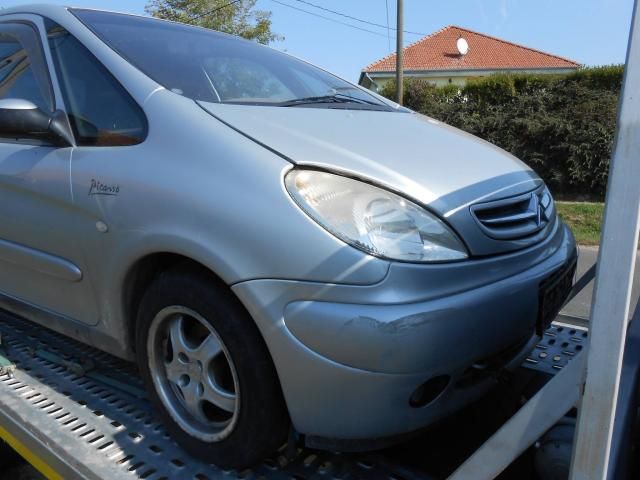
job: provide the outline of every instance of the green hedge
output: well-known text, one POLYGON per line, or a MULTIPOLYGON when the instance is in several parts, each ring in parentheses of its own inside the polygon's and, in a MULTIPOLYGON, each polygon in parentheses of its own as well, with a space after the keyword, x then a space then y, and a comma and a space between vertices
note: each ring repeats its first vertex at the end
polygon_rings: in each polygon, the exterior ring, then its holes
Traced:
MULTIPOLYGON (((545 180, 556 195, 563 198, 602 199, 604 195, 616 121, 617 104, 623 73, 622 65, 582 69, 570 75, 495 75, 471 81, 463 88, 454 86, 436 87, 425 81, 407 78, 404 96, 406 106, 485 139, 507 150, 534 168, 545 180)), ((395 83, 385 85, 382 94, 390 98, 395 98, 395 83)))

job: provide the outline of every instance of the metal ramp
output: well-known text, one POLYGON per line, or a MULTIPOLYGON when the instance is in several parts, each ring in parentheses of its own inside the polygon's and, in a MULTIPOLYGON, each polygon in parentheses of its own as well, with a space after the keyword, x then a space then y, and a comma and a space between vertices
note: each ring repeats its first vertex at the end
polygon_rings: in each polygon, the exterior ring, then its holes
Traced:
MULTIPOLYGON (((2 344, 10 359, 18 365, 14 374, 0 376, 0 436, 6 439, 37 468, 49 478, 60 479, 82 478, 119 480, 124 479, 166 480, 173 479, 280 479, 284 480, 329 479, 375 479, 406 480, 431 478, 426 472, 399 465, 397 461, 380 454, 341 454, 298 448, 293 452, 282 452, 249 471, 225 471, 192 458, 173 441, 154 414, 134 365, 19 318, 0 312, 0 332, 2 344), (78 372, 79 365, 93 365, 89 372, 78 372)), ((552 324, 525 363, 523 367, 552 376, 564 367, 586 342, 587 330, 559 324, 552 324)))
POLYGON ((125 479, 165 480, 172 479, 272 479, 293 480, 316 479, 377 479, 408 480, 428 477, 425 473, 398 466, 379 456, 336 454, 299 448, 289 456, 283 452, 251 470, 241 471, 225 471, 194 459, 178 447, 155 417, 150 404, 142 391, 142 384, 133 365, 46 329, 4 313, 0 313, 0 333, 3 345, 11 360, 18 364, 14 374, 0 376, 0 437, 4 437, 48 478, 63 479, 81 478, 118 480, 125 479), (60 361, 89 360, 96 366, 87 376, 74 373, 60 361), (36 353, 45 351, 54 354, 49 361, 36 353))
POLYGON ((526 359, 523 366, 546 374, 553 375, 559 371, 567 365, 569 361, 586 348, 588 337, 588 330, 583 327, 559 323, 554 323, 547 330, 532 352, 526 359))

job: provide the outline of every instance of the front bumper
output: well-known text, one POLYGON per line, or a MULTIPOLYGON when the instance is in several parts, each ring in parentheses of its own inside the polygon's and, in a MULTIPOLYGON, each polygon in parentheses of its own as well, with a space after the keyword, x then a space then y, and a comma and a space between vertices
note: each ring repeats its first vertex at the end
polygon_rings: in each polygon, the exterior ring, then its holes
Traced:
POLYGON ((538 246, 512 254, 451 264, 432 265, 392 264, 384 280, 374 285, 359 286, 278 280, 253 280, 234 285, 233 289, 252 315, 261 331, 273 358, 293 423, 299 432, 315 437, 357 441, 401 435, 421 428, 460 408, 481 395, 493 384, 490 375, 469 380, 470 372, 502 355, 502 363, 519 364, 531 349, 535 336, 539 283, 563 265, 575 252, 575 242, 569 229, 558 221, 551 235, 538 246), (426 380, 445 375, 450 381, 434 401, 418 408, 410 405, 410 397, 426 380))

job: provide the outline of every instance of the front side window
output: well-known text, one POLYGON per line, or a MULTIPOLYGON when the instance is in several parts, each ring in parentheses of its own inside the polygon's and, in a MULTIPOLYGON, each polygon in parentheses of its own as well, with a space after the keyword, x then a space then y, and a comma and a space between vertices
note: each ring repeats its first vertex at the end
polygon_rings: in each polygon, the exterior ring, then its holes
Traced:
POLYGON ((146 138, 147 124, 145 115, 128 93, 111 74, 80 42, 61 26, 48 20, 47 33, 53 60, 72 128, 79 146, 126 146, 140 143, 146 138))
POLYGON ((387 104, 363 90, 335 76, 285 54, 258 44, 214 31, 155 19, 105 12, 75 9, 71 11, 108 45, 149 77, 173 92, 195 100, 224 103, 279 106, 304 106, 385 110, 392 110, 387 104))
POLYGON ((30 101, 45 112, 53 112, 53 97, 48 74, 38 34, 34 27, 24 23, 0 23, 0 99, 21 99, 30 101))

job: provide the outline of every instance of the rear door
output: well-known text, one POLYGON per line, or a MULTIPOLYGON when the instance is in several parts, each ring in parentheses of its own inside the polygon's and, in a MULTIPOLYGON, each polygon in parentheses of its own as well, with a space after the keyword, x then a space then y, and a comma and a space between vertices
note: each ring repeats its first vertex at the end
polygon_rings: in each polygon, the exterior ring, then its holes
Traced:
MULTIPOLYGON (((70 164, 74 148, 60 148, 37 141, 18 138, 9 138, 0 131, 0 306, 13 308, 24 303, 93 325, 98 319, 95 297, 83 269, 85 261, 73 208, 73 195, 70 182, 70 164)), ((58 89, 51 76, 48 61, 49 53, 43 46, 43 20, 33 15, 0 17, 0 99, 17 98, 29 100, 48 113, 64 108, 63 102, 55 93, 58 89)))

